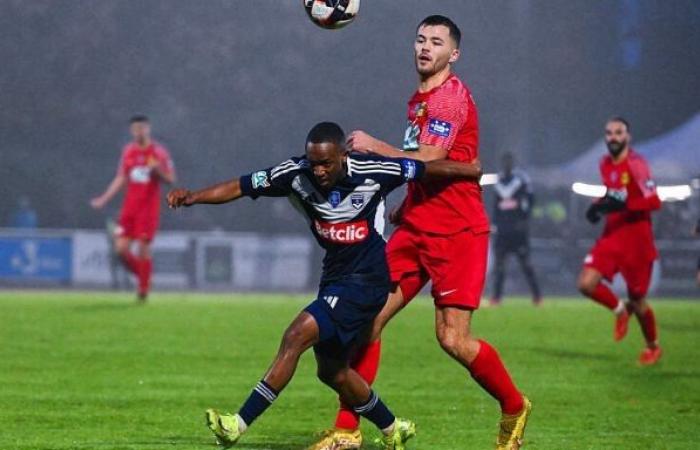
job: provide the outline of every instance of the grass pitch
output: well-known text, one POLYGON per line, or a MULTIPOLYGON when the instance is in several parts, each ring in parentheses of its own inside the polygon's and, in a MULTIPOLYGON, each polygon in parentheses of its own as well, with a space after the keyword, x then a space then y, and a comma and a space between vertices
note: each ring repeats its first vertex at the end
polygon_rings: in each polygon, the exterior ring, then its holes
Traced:
MULTIPOLYGON (((78 293, 0 292, 0 449, 213 449, 213 440, 203 423, 203 412, 208 406, 235 411, 268 367, 285 326, 308 301, 308 297, 273 295, 221 295, 155 294, 150 304, 138 307, 127 294, 78 293)), ((522 390, 532 398, 534 407, 524 449, 696 449, 700 444, 700 303, 654 300, 665 354, 658 367, 640 368, 635 363, 643 342, 635 322, 625 342, 612 343, 612 316, 602 308, 581 299, 570 301, 550 299, 538 310, 523 301, 509 301, 501 308, 479 310, 474 321, 475 331, 497 347, 522 390)), ((490 449, 494 440, 499 413, 496 403, 474 384, 465 371, 441 352, 433 335, 433 307, 425 298, 416 300, 391 323, 384 336, 383 361, 376 388, 396 414, 416 420, 420 432, 410 448, 435 450, 490 449)), ((336 403, 335 395, 315 379, 313 355, 309 353, 303 358, 294 380, 267 413, 250 429, 237 448, 254 450, 302 449, 313 441, 313 434, 331 425, 336 403)), ((377 434, 370 424, 363 424, 367 446, 377 434)))

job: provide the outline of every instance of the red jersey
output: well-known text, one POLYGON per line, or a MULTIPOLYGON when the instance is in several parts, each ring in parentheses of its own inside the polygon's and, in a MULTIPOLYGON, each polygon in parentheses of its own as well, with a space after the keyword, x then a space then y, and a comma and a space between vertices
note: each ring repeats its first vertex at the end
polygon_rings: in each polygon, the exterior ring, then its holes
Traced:
MULTIPOLYGON (((405 133, 403 151, 417 151, 421 144, 441 147, 447 151, 447 160, 471 162, 478 157, 478 117, 476 105, 468 87, 452 73, 443 84, 427 92, 416 92, 408 103, 408 127, 405 133)), ((403 222, 420 231, 444 235, 469 229, 475 232, 486 232, 490 227, 483 203, 480 185, 475 181, 461 181, 448 181, 414 182, 409 183, 407 196, 403 206, 402 217, 403 222)))
POLYGON ((651 177, 651 173, 647 163, 642 156, 630 149, 628 156, 622 161, 616 164, 610 155, 603 157, 600 163, 600 169, 602 180, 609 194, 625 201, 627 207, 623 210, 607 214, 602 238, 610 238, 624 242, 628 242, 630 246, 638 248, 642 252, 642 256, 654 260, 657 256, 657 251, 654 243, 651 218, 651 211, 661 208, 661 202, 657 194, 655 185, 651 177))
POLYGON ((118 171, 127 178, 126 193, 121 215, 144 214, 157 216, 160 208, 160 178, 148 164, 153 160, 157 161, 165 171, 171 173, 174 169, 173 163, 167 150, 156 142, 152 142, 148 147, 142 148, 136 143, 127 144, 123 150, 118 171))

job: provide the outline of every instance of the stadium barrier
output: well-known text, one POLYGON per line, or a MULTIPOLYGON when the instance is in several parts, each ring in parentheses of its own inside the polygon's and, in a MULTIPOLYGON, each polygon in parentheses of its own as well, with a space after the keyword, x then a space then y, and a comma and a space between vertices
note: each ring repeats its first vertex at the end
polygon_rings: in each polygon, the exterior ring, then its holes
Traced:
MULTIPOLYGON (((258 291, 314 291, 319 278, 320 252, 310 237, 302 235, 268 235, 256 233, 198 232, 169 231, 159 233, 153 245, 154 271, 153 285, 158 290, 258 291)), ((112 249, 112 243, 104 230, 24 230, 0 229, 0 287, 58 287, 94 289, 130 289, 133 282, 121 266, 112 249)), ((594 241, 587 239, 534 238, 531 243, 533 263, 545 295, 576 295, 575 282, 585 255, 594 241)), ((652 295, 698 298, 698 289, 695 283, 696 262, 700 252, 700 240, 658 240, 657 245, 662 256, 654 269, 652 295)), ((524 294, 528 291, 514 257, 508 267, 506 295, 513 293, 524 294)), ((619 279, 614 286, 624 295, 624 287, 619 279)), ((484 295, 489 295, 491 287, 489 283, 484 295)))

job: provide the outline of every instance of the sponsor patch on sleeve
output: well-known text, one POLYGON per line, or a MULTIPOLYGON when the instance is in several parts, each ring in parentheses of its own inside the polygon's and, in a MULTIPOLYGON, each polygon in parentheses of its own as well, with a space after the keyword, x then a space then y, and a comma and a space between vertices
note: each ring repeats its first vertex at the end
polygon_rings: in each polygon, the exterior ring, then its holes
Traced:
POLYGON ((437 119, 431 118, 428 125, 428 133, 442 137, 449 137, 452 128, 452 124, 448 122, 437 119))
POLYGON ((252 174, 251 178, 252 184, 253 189, 266 188, 270 187, 270 185, 266 171, 259 171, 252 174))

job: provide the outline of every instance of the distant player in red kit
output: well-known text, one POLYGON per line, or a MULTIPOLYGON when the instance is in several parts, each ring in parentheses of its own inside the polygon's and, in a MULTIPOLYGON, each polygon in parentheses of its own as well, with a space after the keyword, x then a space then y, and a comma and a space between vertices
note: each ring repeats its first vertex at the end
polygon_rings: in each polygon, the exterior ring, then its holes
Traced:
POLYGON ((605 130, 605 138, 609 153, 601 160, 600 169, 602 180, 607 189, 606 195, 593 203, 585 214, 590 222, 597 223, 604 215, 606 219, 603 233, 584 260, 584 267, 578 279, 579 290, 585 295, 613 311, 617 318, 614 330, 614 339, 618 341, 624 338, 627 332, 630 313, 634 313, 640 324, 647 345, 639 358, 639 362, 644 365, 656 364, 663 352, 658 344, 657 331, 654 313, 646 298, 651 279, 653 264, 657 256, 652 229, 651 212, 660 208, 661 204, 647 162, 630 147, 630 127, 625 119, 618 117, 608 121, 605 130), (629 301, 625 305, 602 280, 610 282, 617 273, 621 274, 627 285, 629 301))
MULTIPOLYGON (((489 223, 482 199, 481 189, 477 181, 410 182, 407 196, 398 212, 392 213, 392 220, 399 225, 387 244, 387 258, 394 287, 386 305, 375 321, 373 340, 358 356, 353 367, 370 383, 374 380, 378 367, 381 330, 391 318, 414 298, 428 281, 432 281, 431 293, 434 299, 436 332, 441 348, 468 370, 475 381, 501 404, 502 416, 496 449, 510 450, 520 448, 531 404, 516 388, 498 354, 487 342, 475 338, 471 332, 471 319, 480 302, 486 274, 489 234, 489 223)), ((352 132, 348 143, 354 151, 372 153, 388 157, 406 157, 423 161, 446 159, 468 163, 478 161, 478 122, 477 109, 468 87, 451 72, 451 65, 459 59, 460 30, 448 17, 431 15, 419 24, 414 44, 416 68, 419 76, 419 87, 408 103, 408 125, 401 150, 360 131, 352 132)), ((342 405, 334 428, 312 450, 358 449, 362 443, 358 417, 351 409, 342 405)))
POLYGON ((160 188, 161 182, 172 184, 175 180, 174 166, 167 150, 151 138, 151 124, 146 116, 138 115, 130 119, 130 132, 134 140, 124 147, 116 175, 104 193, 90 202, 95 209, 101 209, 126 185, 126 193, 115 236, 115 248, 124 264, 138 279, 138 297, 140 301, 145 301, 149 292, 152 269, 150 246, 158 227, 161 195, 160 188), (133 254, 130 248, 135 240, 138 246, 137 254, 133 254))

